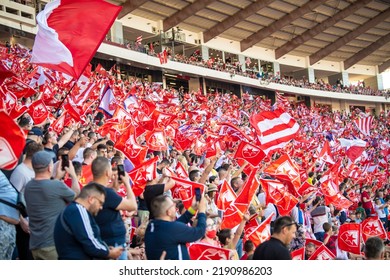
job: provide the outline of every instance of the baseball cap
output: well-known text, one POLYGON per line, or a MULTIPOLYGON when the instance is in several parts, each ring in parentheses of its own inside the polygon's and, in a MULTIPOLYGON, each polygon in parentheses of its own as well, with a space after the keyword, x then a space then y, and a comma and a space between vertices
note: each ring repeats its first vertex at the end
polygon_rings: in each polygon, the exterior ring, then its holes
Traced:
POLYGON ((39 169, 47 167, 52 161, 52 156, 49 152, 45 151, 39 151, 35 153, 32 158, 32 165, 34 169, 39 169))
POLYGON ((28 133, 28 135, 30 135, 43 136, 43 134, 42 130, 38 127, 33 127, 28 133))

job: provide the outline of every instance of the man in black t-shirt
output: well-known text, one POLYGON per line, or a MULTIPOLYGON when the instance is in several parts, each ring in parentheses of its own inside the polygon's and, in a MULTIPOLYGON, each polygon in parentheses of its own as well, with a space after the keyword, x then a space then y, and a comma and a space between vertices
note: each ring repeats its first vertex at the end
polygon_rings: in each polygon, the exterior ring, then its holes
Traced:
POLYGON ((262 243, 257 247, 255 251, 253 256, 253 260, 292 260, 291 255, 287 246, 288 246, 294 237, 297 230, 297 226, 293 219, 289 216, 281 216, 275 220, 274 228, 274 232, 269 240, 262 243))

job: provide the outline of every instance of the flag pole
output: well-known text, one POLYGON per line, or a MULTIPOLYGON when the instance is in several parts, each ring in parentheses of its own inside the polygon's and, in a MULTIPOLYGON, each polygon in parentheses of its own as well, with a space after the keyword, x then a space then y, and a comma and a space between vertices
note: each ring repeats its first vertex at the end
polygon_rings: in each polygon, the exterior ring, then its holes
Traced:
POLYGON ((58 112, 62 106, 65 100, 68 96, 69 94, 73 89, 76 84, 77 84, 78 80, 79 79, 75 80, 73 77, 72 81, 74 81, 73 85, 72 86, 68 91, 61 101, 61 103, 57 106, 56 111, 57 114, 58 112))

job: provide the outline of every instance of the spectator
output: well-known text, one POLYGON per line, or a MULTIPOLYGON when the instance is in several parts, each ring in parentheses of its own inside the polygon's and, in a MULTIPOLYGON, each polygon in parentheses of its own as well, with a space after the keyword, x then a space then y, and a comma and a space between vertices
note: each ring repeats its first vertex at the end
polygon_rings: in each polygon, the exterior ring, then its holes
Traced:
POLYGON ((291 255, 287 247, 295 236, 297 230, 297 226, 291 217, 287 216, 281 216, 275 220, 274 232, 269 240, 262 243, 257 247, 254 253, 253 258, 255 260, 291 260, 291 255))
MULTIPOLYGON (((130 180, 127 173, 120 178, 126 189, 126 197, 122 197, 116 192, 119 190, 120 184, 118 183, 117 172, 113 175, 111 164, 107 158, 103 157, 97 157, 92 163, 93 182, 102 186, 105 188, 106 198, 102 209, 96 217, 96 222, 99 226, 101 233, 102 240, 109 246, 115 247, 120 246, 126 247, 126 228, 121 216, 120 211, 135 211, 137 207, 135 196, 130 185, 130 180), (112 180, 111 184, 108 183, 112 180)), ((127 259, 127 250, 124 250, 122 256, 121 254, 120 259, 127 259)))
POLYGON ((151 212, 155 218, 148 224, 145 236, 145 243, 146 255, 148 260, 159 260, 164 250, 167 253, 165 259, 176 260, 188 260, 189 256, 186 244, 188 242, 195 242, 204 236, 206 228, 206 217, 205 213, 206 209, 206 200, 203 196, 201 200, 198 204, 194 199, 192 205, 187 211, 176 220, 176 205, 172 199, 165 195, 161 195, 154 198, 151 203, 151 212), (197 209, 198 211, 196 227, 191 227, 187 225, 194 215, 197 209))
POLYGON ((55 221, 59 213, 65 208, 66 204, 72 201, 77 193, 80 191, 77 178, 72 165, 70 161, 68 167, 61 171, 61 163, 57 171, 57 179, 63 178, 66 172, 72 177, 72 189, 68 188, 64 183, 58 180, 50 180, 53 167, 53 163, 51 154, 45 151, 39 151, 32 156, 32 164, 35 174, 35 178, 28 183, 25 188, 25 196, 27 211, 29 217, 30 237, 30 249, 34 259, 57 259, 58 257, 54 243, 53 234, 55 221))
POLYGON ((367 260, 382 260, 384 259, 385 251, 385 246, 383 242, 383 240, 378 237, 370 237, 366 240, 364 248, 365 258, 367 260))
POLYGON ((103 207, 105 200, 105 190, 103 186, 92 182, 83 187, 78 197, 63 210, 56 220, 54 231, 54 236, 55 246, 60 260, 73 260, 112 259, 116 259, 123 253, 123 247, 109 247, 101 240, 99 227, 96 223, 94 218, 103 207))
MULTIPOLYGON (((11 260, 13 252, 15 248, 16 242, 16 231, 15 227, 19 222, 19 212, 14 208, 0 201, 0 260, 11 260)), ((16 190, 12 187, 5 175, 0 170, 0 199, 8 202, 16 205, 18 195, 16 190)))

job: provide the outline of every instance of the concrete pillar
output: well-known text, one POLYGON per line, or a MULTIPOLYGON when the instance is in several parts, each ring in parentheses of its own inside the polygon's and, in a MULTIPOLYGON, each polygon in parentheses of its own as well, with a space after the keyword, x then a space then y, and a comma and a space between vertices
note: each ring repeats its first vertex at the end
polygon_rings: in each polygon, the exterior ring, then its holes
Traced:
POLYGON ((349 73, 345 71, 344 70, 341 74, 342 81, 344 86, 348 86, 350 85, 349 80, 349 73))
POLYGON ((246 68, 245 56, 241 54, 239 54, 238 57, 238 59, 242 69, 243 72, 244 70, 245 72, 246 68))
POLYGON ((307 69, 308 75, 308 79, 309 83, 315 83, 315 73, 314 68, 310 67, 307 69))
POLYGON ((274 76, 278 76, 279 77, 281 76, 280 71, 280 66, 279 62, 275 62, 273 63, 274 65, 274 76))
POLYGON ((202 59, 206 61, 209 60, 209 48, 206 46, 202 45, 201 47, 202 59))
POLYGON ((115 21, 111 28, 111 41, 114 42, 121 44, 125 43, 124 42, 123 33, 123 27, 121 22, 119 21, 115 21))
POLYGON ((377 78, 378 91, 379 90, 384 90, 383 75, 381 74, 377 74, 376 78, 377 78))

